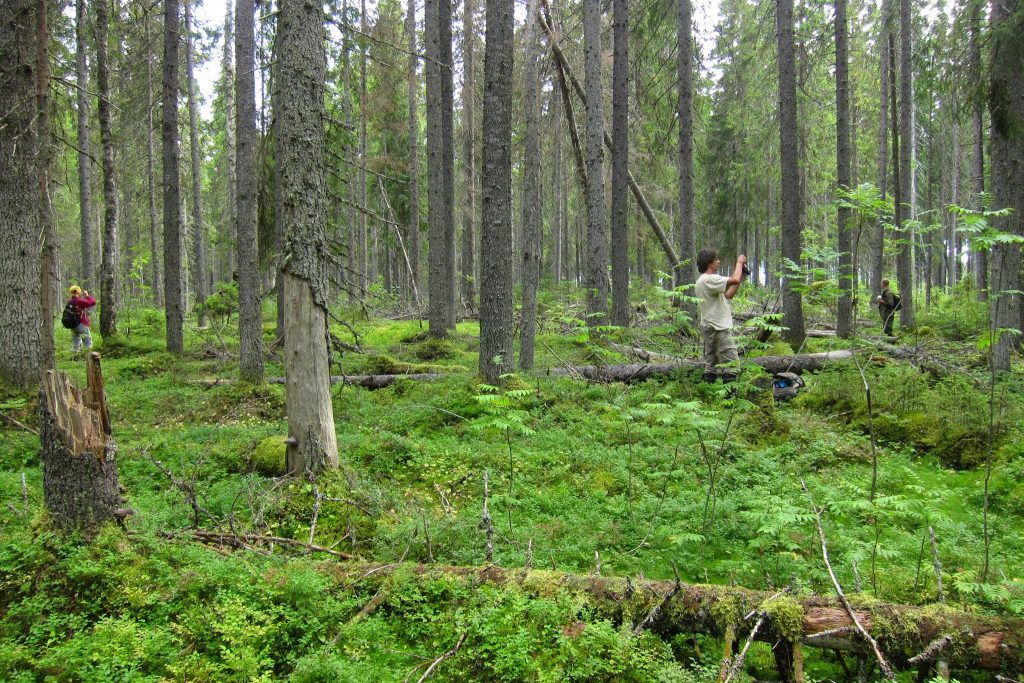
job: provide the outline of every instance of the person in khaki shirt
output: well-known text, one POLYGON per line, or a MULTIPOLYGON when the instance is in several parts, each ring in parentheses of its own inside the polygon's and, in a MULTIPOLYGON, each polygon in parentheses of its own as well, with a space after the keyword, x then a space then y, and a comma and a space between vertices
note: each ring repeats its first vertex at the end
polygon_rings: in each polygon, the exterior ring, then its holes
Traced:
POLYGON ((734 381, 737 376, 735 369, 717 367, 722 364, 738 360, 737 348, 731 332, 733 322, 730 302, 737 292, 741 283, 748 272, 746 268, 747 257, 739 254, 731 276, 727 277, 717 274, 720 263, 716 249, 704 249, 699 252, 696 265, 700 274, 695 285, 695 293, 699 301, 698 308, 700 315, 699 327, 704 339, 704 355, 705 371, 702 379, 712 383, 721 375, 724 383, 734 381))

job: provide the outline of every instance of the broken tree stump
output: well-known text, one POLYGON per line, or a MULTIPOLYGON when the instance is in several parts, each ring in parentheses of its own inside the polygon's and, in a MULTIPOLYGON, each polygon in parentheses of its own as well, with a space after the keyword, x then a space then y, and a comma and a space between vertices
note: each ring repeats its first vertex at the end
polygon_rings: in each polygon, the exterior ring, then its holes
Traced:
POLYGON ((46 505, 57 525, 66 531, 78 531, 90 538, 104 522, 114 519, 122 520, 132 512, 123 508, 115 459, 116 445, 112 435, 111 424, 105 396, 99 353, 91 352, 87 357, 87 385, 84 391, 75 386, 64 372, 50 370, 44 378, 40 396, 41 454, 46 505))

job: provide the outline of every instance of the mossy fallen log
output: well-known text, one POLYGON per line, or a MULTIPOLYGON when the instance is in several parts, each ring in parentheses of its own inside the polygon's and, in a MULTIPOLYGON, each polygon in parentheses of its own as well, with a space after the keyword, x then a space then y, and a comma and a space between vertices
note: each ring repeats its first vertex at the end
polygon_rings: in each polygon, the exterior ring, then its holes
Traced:
MULTIPOLYGON (((539 370, 532 374, 540 376, 572 376, 600 382, 638 382, 658 376, 670 375, 680 370, 692 370, 704 368, 700 359, 680 359, 670 362, 599 366, 572 366, 539 370)), ((819 371, 827 364, 852 359, 852 354, 848 349, 826 352, 788 356, 765 356, 745 359, 771 373, 790 371, 797 373, 819 371)), ((331 382, 376 389, 387 387, 401 378, 414 381, 436 381, 454 373, 429 373, 354 375, 337 375, 331 377, 331 382)), ((270 378, 270 383, 284 383, 283 378, 270 378)))
MULTIPOLYGON (((529 595, 540 597, 569 593, 585 599, 595 615, 633 628, 653 615, 646 628, 663 638, 696 633, 722 637, 731 628, 737 638, 746 638, 761 615, 765 617, 755 639, 775 644, 781 640, 809 647, 865 652, 867 646, 854 630, 849 615, 835 597, 818 596, 799 597, 735 587, 625 578, 590 576, 554 571, 477 567, 407 564, 325 563, 321 566, 338 580, 373 593, 388 591, 388 580, 458 581, 469 587, 483 584, 516 586, 529 595)), ((1016 679, 1023 670, 1024 620, 983 615, 936 605, 922 607, 885 603, 867 598, 849 597, 859 621, 876 640, 890 663, 897 669, 914 669, 910 660, 931 648, 939 638, 949 642, 942 648, 944 660, 959 669, 996 670, 1016 679)))

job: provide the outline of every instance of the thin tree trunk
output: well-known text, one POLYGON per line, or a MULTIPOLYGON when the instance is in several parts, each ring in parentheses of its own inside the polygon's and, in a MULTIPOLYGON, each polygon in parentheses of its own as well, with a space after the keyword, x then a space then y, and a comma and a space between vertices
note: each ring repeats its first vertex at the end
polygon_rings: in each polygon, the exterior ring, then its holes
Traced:
POLYGON ((257 228, 257 192, 256 143, 257 139, 255 89, 254 38, 254 7, 248 0, 236 0, 235 51, 237 62, 235 86, 236 112, 235 130, 236 134, 237 191, 235 216, 236 220, 239 302, 239 371, 241 380, 256 383, 262 382, 264 374, 262 342, 261 289, 258 263, 257 228))
POLYGON ((180 150, 178 132, 178 91, 179 43, 180 37, 178 0, 165 0, 164 11, 163 112, 162 125, 163 161, 163 199, 166 341, 168 350, 174 353, 180 353, 184 350, 183 327, 184 317, 182 251, 182 236, 180 181, 180 150))
POLYGON ((513 57, 513 16, 514 4, 512 0, 489 0, 486 4, 486 34, 484 72, 482 185, 480 327, 479 373, 491 384, 497 384, 503 374, 510 372, 513 366, 513 309, 512 288, 513 266, 512 252, 511 143, 513 57))
POLYGON ((363 278, 362 284, 365 291, 375 280, 374 256, 369 253, 370 235, 369 237, 365 209, 367 205, 367 184, 366 171, 368 147, 367 78, 367 48, 365 42, 369 32, 365 0, 360 1, 360 26, 359 97, 360 118, 359 123, 359 163, 356 187, 358 204, 363 210, 358 211, 358 237, 359 243, 358 266, 363 278))
MULTIPOLYGON (((1024 62, 1024 42, 1020 38, 1024 29, 1024 4, 1019 0, 996 0, 993 4, 989 104, 991 122, 991 158, 993 203, 995 208, 1010 208, 1012 213, 995 219, 995 227, 1004 232, 1024 238, 1024 71, 1021 67, 1024 62)), ((993 330, 1002 331, 992 349, 992 365, 995 370, 1010 371, 1010 353, 1020 344, 1021 314, 1021 244, 1000 244, 992 251, 992 303, 991 311, 993 330)))
MULTIPOLYGON (((835 0, 836 75, 837 185, 840 191, 851 189, 850 138, 850 117, 847 5, 846 0, 835 0)), ((853 315, 852 228, 850 224, 851 210, 840 205, 837 212, 838 249, 839 253, 838 276, 840 295, 838 302, 837 335, 842 338, 849 338, 853 330, 853 315)))
MULTIPOLYGON (((209 293, 207 278, 208 269, 205 230, 202 208, 202 172, 200 148, 201 144, 198 133, 196 85, 193 70, 193 50, 191 5, 196 0, 184 0, 184 28, 187 38, 185 46, 185 61, 187 82, 192 175, 192 205, 194 260, 192 267, 195 303, 200 304, 204 302, 209 293)), ((206 325, 206 313, 200 313, 198 323, 201 328, 206 325)))
POLYGON ((537 308, 537 295, 541 264, 540 257, 542 221, 540 170, 541 162, 539 109, 540 83, 538 68, 540 49, 536 17, 538 10, 538 0, 529 0, 525 28, 525 60, 523 70, 524 114, 525 122, 523 168, 524 177, 521 200, 522 232, 523 236, 522 253, 522 305, 519 368, 528 369, 533 368, 535 347, 537 308))
POLYGON ((228 0, 224 20, 223 86, 225 113, 225 138, 227 165, 227 216, 222 221, 221 233, 223 237, 224 244, 228 245, 225 255, 226 265, 226 272, 221 276, 230 283, 237 270, 237 235, 236 231, 237 221, 237 177, 235 91, 234 36, 234 13, 233 0, 228 0))
POLYGON ((586 109, 586 143, 588 239, 586 264, 587 322, 590 326, 608 325, 608 243, 605 201, 604 158, 603 139, 604 135, 601 32, 601 0, 584 0, 584 34, 586 109))
POLYGON ((55 358, 54 325, 58 281, 57 264, 57 237, 50 195, 50 168, 52 161, 52 141, 50 128, 49 69, 49 48, 48 5, 47 0, 37 0, 36 19, 36 93, 38 117, 37 124, 39 209, 42 239, 40 294, 41 315, 40 338, 41 370, 54 368, 55 358))
POLYGON ((612 145, 611 214, 611 246, 612 300, 610 322, 614 325, 625 327, 630 323, 629 279, 628 184, 627 180, 629 147, 628 128, 628 93, 629 81, 628 46, 629 12, 627 0, 615 0, 613 4, 613 72, 612 95, 612 145))
MULTIPOLYGON (((679 128, 677 168, 679 207, 678 214, 679 264, 673 264, 675 287, 684 287, 694 285, 696 269, 690 265, 695 263, 696 247, 694 224, 693 122, 693 66, 692 5, 691 0, 679 0, 678 9, 677 40, 678 44, 677 75, 679 83, 678 106, 679 128)), ((691 302, 684 302, 681 307, 692 319, 696 321, 696 305, 691 302)))
POLYGON ((473 310, 475 298, 475 234, 474 223, 476 215, 476 150, 475 103, 476 94, 475 79, 475 36, 474 17, 475 5, 473 0, 466 0, 464 4, 463 29, 463 85, 462 89, 464 138, 463 145, 464 200, 462 210, 463 231, 461 281, 462 285, 462 301, 467 308, 473 310))
POLYGON ((420 167, 419 154, 419 122, 418 113, 419 89, 416 33, 415 10, 415 0, 409 0, 406 21, 406 28, 409 55, 408 80, 409 130, 409 198, 408 255, 411 271, 410 298, 418 291, 421 284, 420 271, 420 211, 419 176, 420 167))
MULTIPOLYGON (((782 221, 782 257, 795 265, 801 264, 801 232, 800 219, 802 199, 798 162, 798 125, 796 107, 796 87, 793 33, 793 0, 776 0, 776 30, 778 46, 780 144, 782 221)), ((787 329, 783 334, 784 339, 796 348, 803 344, 804 336, 804 324, 801 295, 792 276, 784 276, 783 281, 783 324, 787 329)))
POLYGON ((162 308, 164 299, 163 277, 157 213, 155 167, 154 128, 153 63, 154 57, 150 31, 150 11, 144 14, 144 26, 146 45, 146 65, 147 107, 146 121, 147 125, 147 183, 150 254, 150 282, 154 305, 158 308, 162 308))
POLYGON ((98 107, 101 141, 103 154, 104 222, 101 262, 100 293, 100 331, 105 339, 116 334, 117 317, 120 304, 119 279, 120 257, 119 251, 118 200, 113 137, 111 123, 110 86, 108 56, 108 31, 110 15, 110 6, 106 0, 95 0, 98 102, 98 107))
MULTIPOLYGON (((983 104, 980 98, 975 98, 972 107, 972 131, 973 137, 971 174, 974 194, 972 204, 978 211, 984 208, 982 199, 985 191, 984 170, 984 143, 983 104)), ((973 83, 982 83, 982 73, 980 36, 982 17, 983 0, 971 0, 969 12, 970 25, 968 31, 969 39, 968 72, 973 83)), ((988 276, 988 254, 986 250, 972 250, 977 301, 987 301, 989 285, 988 276)))
POLYGON ((86 291, 94 287, 95 269, 94 256, 95 250, 91 198, 91 179, 92 159, 90 153, 90 136, 88 99, 89 81, 85 33, 87 20, 85 0, 76 0, 76 70, 77 132, 79 187, 79 212, 81 235, 81 261, 80 284, 86 291))
POLYGON ((326 190, 324 84, 326 68, 325 42, 326 35, 321 6, 317 3, 284 3, 279 10, 277 40, 279 97, 275 98, 276 120, 275 158, 280 170, 281 214, 277 216, 283 231, 288 251, 284 269, 285 311, 285 358, 288 428, 287 469, 292 475, 314 477, 325 469, 337 468, 339 464, 329 378, 327 316, 328 286, 326 227, 327 194, 326 190))
POLYGON ((564 194, 562 150, 562 120, 558 113, 553 91, 550 102, 552 141, 553 158, 552 167, 552 193, 554 201, 554 214, 552 220, 552 273, 554 282, 556 286, 562 282, 563 274, 564 232, 563 228, 564 218, 563 208, 564 202, 564 194))
MULTIPOLYGON (((911 218, 912 200, 913 113, 912 64, 912 41, 911 0, 900 0, 900 116, 899 121, 901 142, 899 183, 900 187, 900 200, 896 207, 897 215, 896 226, 901 227, 911 218)), ((914 273, 913 268, 913 234, 907 234, 905 242, 897 251, 897 276, 902 304, 900 320, 902 328, 909 329, 915 327, 915 314, 913 302, 914 273)))
POLYGON ((431 336, 442 337, 455 330, 456 304, 454 207, 453 202, 454 153, 452 134, 452 97, 451 0, 427 0, 425 7, 425 33, 427 44, 427 60, 426 64, 427 90, 428 221, 429 225, 429 327, 431 336))

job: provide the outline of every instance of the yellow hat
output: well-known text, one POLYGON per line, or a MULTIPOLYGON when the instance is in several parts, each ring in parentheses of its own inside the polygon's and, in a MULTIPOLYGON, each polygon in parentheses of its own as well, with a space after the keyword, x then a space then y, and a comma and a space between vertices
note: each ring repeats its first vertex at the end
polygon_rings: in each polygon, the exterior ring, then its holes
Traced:
POLYGON ((82 289, 77 285, 73 285, 69 287, 69 293, 73 296, 77 296, 82 293, 82 289))

